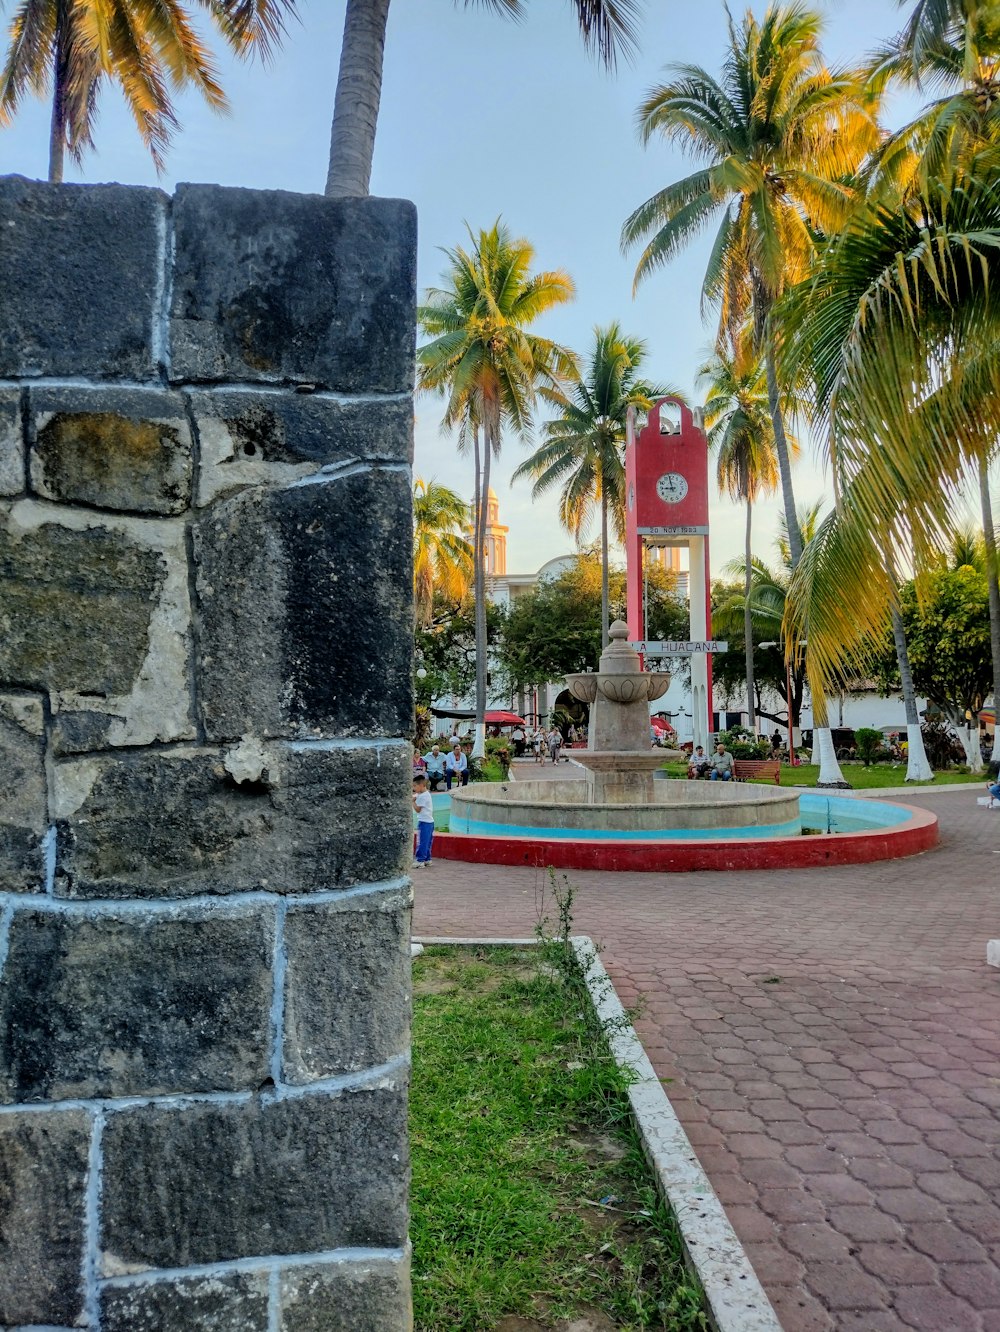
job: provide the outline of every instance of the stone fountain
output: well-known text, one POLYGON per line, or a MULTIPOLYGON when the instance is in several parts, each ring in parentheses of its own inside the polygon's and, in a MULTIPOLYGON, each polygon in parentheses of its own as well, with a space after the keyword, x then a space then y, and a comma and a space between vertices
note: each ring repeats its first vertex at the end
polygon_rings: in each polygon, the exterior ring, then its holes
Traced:
POLYGON ((610 625, 610 642, 601 655, 598 671, 568 675, 564 678, 573 697, 590 705, 589 750, 573 754, 579 763, 587 769, 588 796, 590 805, 648 803, 654 802, 653 773, 669 758, 681 758, 681 752, 650 748, 648 703, 664 695, 672 679, 667 673, 644 674, 638 653, 628 645, 628 626, 620 620, 610 625))

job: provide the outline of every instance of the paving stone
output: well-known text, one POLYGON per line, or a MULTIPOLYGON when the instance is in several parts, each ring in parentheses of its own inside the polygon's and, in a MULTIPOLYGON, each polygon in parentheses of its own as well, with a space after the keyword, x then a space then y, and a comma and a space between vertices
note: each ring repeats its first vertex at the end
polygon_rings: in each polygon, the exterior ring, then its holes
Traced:
POLYGON ((102 1242, 106 1272, 128 1270, 136 1265, 170 1269, 267 1254, 320 1252, 342 1247, 380 1248, 401 1246, 405 1242, 407 1161, 405 1095, 388 1087, 329 1096, 311 1095, 224 1105, 200 1102, 182 1110, 150 1105, 110 1115, 104 1131, 102 1242))
POLYGON ((0 1324, 13 1327, 76 1324, 83 1311, 82 1269, 85 1228, 85 1197, 91 1129, 90 1116, 82 1110, 40 1114, 27 1112, 0 1116, 0 1324))
POLYGON ((194 919, 141 919, 132 914, 84 919, 27 909, 16 913, 10 927, 8 956, 0 980, 0 1100, 11 1102, 236 1090, 259 1085, 269 1074, 274 926, 269 914, 212 915, 194 919))
POLYGON ((201 1332, 269 1332, 269 1272, 150 1281, 118 1288, 105 1288, 100 1296, 101 1332, 191 1332, 195 1327, 201 1332))
POLYGON ((856 1250, 857 1259, 872 1275, 895 1286, 911 1286, 935 1282, 939 1268, 925 1256, 908 1247, 905 1243, 861 1243, 856 1250))
POLYGON ((982 1244, 947 1220, 915 1223, 907 1227, 907 1238, 916 1248, 939 1263, 984 1262, 988 1255, 982 1244))
POLYGON ((847 1240, 826 1223, 791 1223, 782 1228, 782 1239, 790 1250, 805 1260, 841 1261, 849 1258, 849 1245, 847 1240))
POLYGON ((895 1298, 895 1309, 908 1326, 922 1332, 979 1332, 983 1325, 976 1311, 965 1301, 935 1285, 900 1289, 895 1298))
POLYGON ((372 1260, 291 1268, 282 1275, 280 1289, 281 1309, 280 1332, 382 1332, 386 1329, 407 1327, 412 1319, 408 1268, 402 1263, 372 1260))
POLYGON ((869 1274, 854 1259, 842 1261, 825 1262, 821 1261, 809 1263, 806 1274, 806 1282, 809 1288, 830 1310, 877 1310, 885 1307, 888 1303, 883 1283, 869 1274))
POLYGON ((950 1265, 944 1269, 942 1275, 944 1283, 954 1293, 969 1301, 975 1308, 1000 1310, 1000 1272, 993 1263, 973 1264, 959 1264, 950 1265))
POLYGON ((984 1201, 987 1195, 976 1185, 952 1172, 919 1174, 916 1181, 919 1188, 936 1199, 946 1203, 975 1203, 984 1201))
POLYGON ((228 189, 212 185, 179 185, 173 201, 175 252, 171 306, 172 377, 180 381, 305 382, 347 393, 408 393, 412 389, 415 334, 416 218, 412 203, 382 199, 334 199, 274 191, 228 189))
POLYGON ((0 289, 4 294, 4 319, 0 342, 0 377, 83 376, 151 381, 159 370, 153 354, 157 291, 162 281, 161 235, 166 233, 167 197, 159 190, 117 185, 51 185, 14 176, 0 177, 0 289))
POLYGON ((764 1189, 759 1192, 759 1204, 762 1210, 779 1222, 786 1223, 811 1221, 815 1222, 825 1220, 826 1210, 821 1200, 811 1196, 799 1187, 788 1189, 764 1189))

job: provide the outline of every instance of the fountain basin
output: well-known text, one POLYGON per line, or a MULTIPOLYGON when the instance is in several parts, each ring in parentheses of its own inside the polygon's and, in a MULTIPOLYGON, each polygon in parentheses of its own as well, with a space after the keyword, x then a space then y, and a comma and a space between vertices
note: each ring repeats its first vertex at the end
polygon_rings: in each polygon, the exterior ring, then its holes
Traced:
POLYGON ((450 832, 464 835, 516 837, 529 836, 557 839, 626 837, 636 839, 747 837, 791 837, 799 835, 799 792, 756 784, 711 783, 679 780, 652 784, 653 800, 643 803, 592 803, 583 799, 580 781, 518 781, 514 783, 478 783, 452 792, 450 832))

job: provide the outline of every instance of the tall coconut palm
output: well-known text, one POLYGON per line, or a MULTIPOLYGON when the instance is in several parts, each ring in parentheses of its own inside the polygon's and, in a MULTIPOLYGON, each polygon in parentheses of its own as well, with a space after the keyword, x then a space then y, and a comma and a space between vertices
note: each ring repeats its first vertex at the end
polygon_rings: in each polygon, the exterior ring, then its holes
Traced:
POLYGON ((609 527, 619 542, 625 539, 625 491, 624 448, 628 407, 648 411, 656 399, 677 392, 671 388, 653 385, 639 378, 639 368, 647 350, 644 341, 623 334, 618 323, 594 329, 594 344, 583 373, 573 384, 556 418, 545 426, 545 442, 513 472, 513 480, 529 476, 534 482, 532 493, 535 498, 561 483, 559 514, 562 525, 579 543, 587 530, 595 504, 600 508, 602 579, 602 646, 609 643, 609 527))
POLYGON ((473 246, 445 251, 448 261, 445 287, 430 290, 418 312, 419 327, 432 339, 418 350, 418 387, 443 394, 448 399, 442 425, 459 428, 462 436, 472 438, 476 463, 476 491, 473 505, 477 672, 476 687, 477 748, 482 748, 485 732, 487 653, 484 549, 486 512, 492 458, 499 453, 504 431, 530 439, 535 404, 539 395, 562 400, 561 383, 576 372, 575 359, 570 351, 529 331, 529 326, 550 308, 573 298, 573 281, 562 271, 531 273, 534 249, 525 239, 515 239, 499 220, 491 229, 469 234, 473 246))
POLYGON ((802 554, 776 364, 777 330, 771 315, 784 290, 808 274, 818 232, 834 232, 848 216, 853 194, 846 182, 878 139, 868 94, 855 71, 827 69, 819 47, 821 17, 799 4, 769 6, 761 21, 748 12, 739 26, 729 20, 729 46, 721 79, 694 65, 676 66, 674 81, 652 89, 638 111, 642 141, 661 135, 701 161, 698 171, 656 193, 629 216, 621 234, 625 250, 644 242, 634 277, 637 285, 676 256, 709 224, 719 223, 703 285, 704 300, 720 307, 720 336, 733 338, 750 317, 764 361, 786 522, 794 564, 802 554))
MULTIPOLYGON (((347 0, 343 40, 335 101, 326 194, 338 197, 360 197, 368 194, 381 92, 383 59, 390 0, 347 0)), ((581 35, 588 49, 595 50, 605 64, 614 66, 619 49, 630 54, 636 46, 636 25, 640 9, 639 0, 573 0, 581 35)), ((462 0, 467 9, 474 2, 517 20, 525 13, 524 0, 462 0)))
POLYGON ((453 602, 462 602, 470 588, 473 570, 472 547, 463 535, 468 519, 468 506, 459 494, 432 479, 428 482, 418 477, 413 486, 414 550, 414 596, 418 628, 427 628, 431 623, 435 596, 440 595, 453 602))
MULTIPOLYGON (((756 729, 751 595, 753 506, 761 498, 776 491, 780 478, 764 369, 759 360, 718 355, 700 369, 700 379, 707 389, 704 411, 709 447, 717 452, 717 480, 720 493, 727 493, 733 501, 745 503, 746 509, 744 569, 744 631, 749 729, 756 729)), ((789 438, 789 446, 795 447, 795 439, 789 438)))
MULTIPOLYGON (((227 103, 211 56, 192 23, 189 8, 178 0, 19 0, 10 27, 10 44, 0 80, 0 125, 8 123, 28 94, 51 95, 49 180, 61 182, 66 152, 78 163, 87 149, 93 148, 93 130, 101 84, 106 81, 116 82, 159 171, 177 123, 172 92, 193 84, 215 109, 224 110, 227 103)), ((286 16, 294 13, 296 0, 195 0, 198 6, 208 11, 227 44, 241 57, 256 54, 267 60, 283 33, 286 16)))

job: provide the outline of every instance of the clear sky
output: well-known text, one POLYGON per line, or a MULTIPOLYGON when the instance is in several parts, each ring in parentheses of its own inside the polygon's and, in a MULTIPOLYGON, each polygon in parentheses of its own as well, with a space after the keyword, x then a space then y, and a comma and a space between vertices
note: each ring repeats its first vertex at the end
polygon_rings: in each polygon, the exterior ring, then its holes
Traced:
MULTIPOLYGON (((647 374, 694 393, 695 374, 711 343, 711 324, 702 323, 698 295, 707 255, 707 239, 646 283, 634 301, 630 290, 635 259, 620 256, 617 237, 626 214, 655 191, 694 168, 690 160, 661 144, 638 145, 634 109, 671 62, 698 62, 714 73, 720 70, 725 48, 725 13, 721 0, 646 0, 641 56, 610 75, 583 51, 569 0, 534 0, 520 25, 444 0, 392 0, 372 193, 413 199, 420 213, 419 283, 421 291, 438 280, 444 264, 440 249, 463 242, 466 222, 477 230, 499 217, 536 247, 537 267, 566 269, 576 281, 577 300, 540 321, 537 330, 582 352, 590 345, 592 326, 618 319, 626 331, 648 341, 647 374)), ((300 18, 271 68, 222 66, 233 114, 219 118, 190 96, 181 101, 182 130, 170 154, 163 188, 182 180, 319 193, 323 187, 344 9, 343 0, 299 0, 300 18)), ((526 451, 509 438, 494 476, 503 518, 511 527, 508 547, 510 572, 529 572, 572 546, 557 524, 555 495, 532 502, 527 482, 510 487, 510 475, 526 451)), ((66 179, 154 184, 156 175, 118 99, 106 92, 97 131, 98 151, 66 179)), ((850 63, 897 30, 912 4, 901 10, 893 0, 825 0, 827 60, 850 63)), ((417 403, 416 472, 471 495, 472 468, 438 430, 441 400, 423 397, 417 403)), ((12 128, 0 132, 0 171, 42 177, 46 171, 47 107, 28 106, 12 128)), ((714 507, 712 544, 714 572, 742 551, 742 515, 721 499, 714 507)), ((823 478, 807 450, 795 473, 800 506, 824 494, 823 478)), ((755 548, 770 559, 778 507, 776 502, 759 505, 755 548)), ((0 14, 9 19, 13 0, 0 0, 0 14)))

